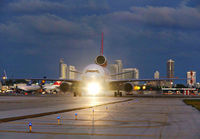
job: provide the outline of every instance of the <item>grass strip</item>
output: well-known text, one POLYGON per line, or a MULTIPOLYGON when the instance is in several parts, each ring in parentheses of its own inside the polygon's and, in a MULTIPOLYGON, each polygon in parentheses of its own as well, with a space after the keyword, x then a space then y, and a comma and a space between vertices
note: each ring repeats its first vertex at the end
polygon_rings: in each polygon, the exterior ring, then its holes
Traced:
POLYGON ((190 106, 194 107, 200 111, 200 99, 185 99, 182 101, 188 105, 192 105, 190 106))

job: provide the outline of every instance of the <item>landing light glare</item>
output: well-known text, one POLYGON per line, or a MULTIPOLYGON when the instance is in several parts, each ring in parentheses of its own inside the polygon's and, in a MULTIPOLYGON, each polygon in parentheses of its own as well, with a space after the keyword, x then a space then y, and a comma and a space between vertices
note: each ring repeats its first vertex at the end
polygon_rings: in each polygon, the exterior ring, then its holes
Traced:
POLYGON ((87 90, 89 94, 94 95, 98 94, 100 92, 101 88, 99 83, 93 82, 91 83, 89 83, 87 87, 87 90))

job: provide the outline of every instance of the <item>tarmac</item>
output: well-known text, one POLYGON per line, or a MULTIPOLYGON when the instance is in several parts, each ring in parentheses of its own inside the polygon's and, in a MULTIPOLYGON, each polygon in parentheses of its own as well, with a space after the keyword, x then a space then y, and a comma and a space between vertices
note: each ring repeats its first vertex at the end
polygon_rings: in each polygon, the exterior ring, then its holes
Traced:
POLYGON ((147 138, 168 139, 170 138, 177 139, 181 138, 186 139, 190 138, 195 139, 200 139, 200 112, 194 108, 185 104, 182 100, 182 98, 160 98, 124 97, 69 97, 65 96, 59 97, 33 97, 29 96, 25 97, 0 96, 0 139, 13 139, 11 138, 19 139, 25 138, 32 139, 38 139, 79 138, 107 138, 111 139, 122 138, 147 138), (32 123, 31 132, 29 125, 30 121, 32 123))

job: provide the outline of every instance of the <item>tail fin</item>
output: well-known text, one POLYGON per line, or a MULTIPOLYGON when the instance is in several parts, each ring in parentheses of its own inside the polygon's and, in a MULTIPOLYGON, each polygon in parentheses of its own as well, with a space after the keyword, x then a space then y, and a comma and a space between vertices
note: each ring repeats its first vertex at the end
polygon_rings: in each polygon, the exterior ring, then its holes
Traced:
POLYGON ((61 85, 62 82, 60 81, 56 81, 56 83, 55 81, 53 85, 61 85))

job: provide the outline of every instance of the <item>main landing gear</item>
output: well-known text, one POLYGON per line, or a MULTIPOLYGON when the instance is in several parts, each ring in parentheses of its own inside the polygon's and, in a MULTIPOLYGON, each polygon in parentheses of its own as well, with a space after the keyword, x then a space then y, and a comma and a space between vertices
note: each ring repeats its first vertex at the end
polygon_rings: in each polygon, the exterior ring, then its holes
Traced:
POLYGON ((117 97, 118 96, 122 97, 122 92, 120 92, 119 90, 116 92, 114 92, 114 96, 117 97))
POLYGON ((82 93, 80 92, 77 93, 77 92, 72 93, 74 94, 74 97, 78 96, 82 96, 82 93))

